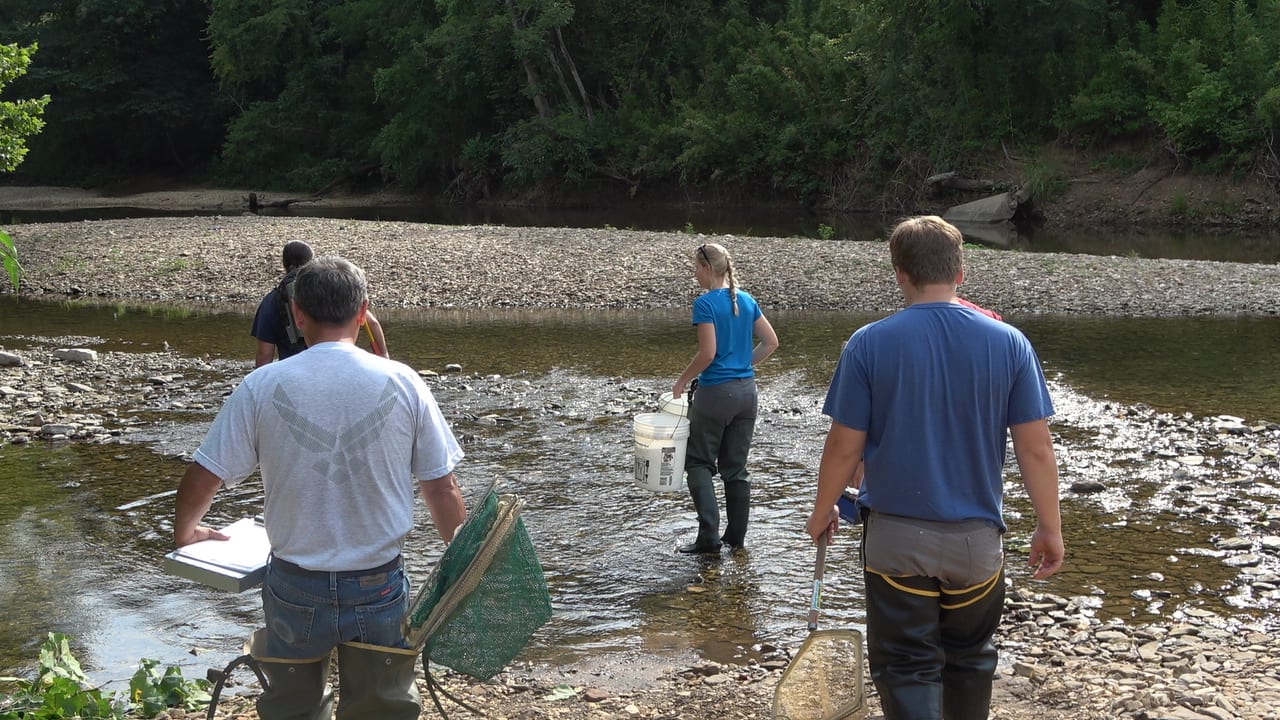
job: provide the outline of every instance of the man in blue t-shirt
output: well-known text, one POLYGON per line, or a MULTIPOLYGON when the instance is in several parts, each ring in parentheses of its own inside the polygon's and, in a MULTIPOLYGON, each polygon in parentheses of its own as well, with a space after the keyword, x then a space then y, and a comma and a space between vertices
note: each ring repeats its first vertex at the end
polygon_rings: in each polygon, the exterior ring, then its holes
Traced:
POLYGON ((963 239, 959 230, 936 216, 907 219, 894 229, 889 244, 895 275, 909 307, 855 331, 841 355, 822 411, 833 419, 820 463, 817 496, 807 529, 816 542, 837 529, 837 502, 860 462, 866 463, 857 503, 865 524, 862 549, 867 603, 868 660, 887 720, 930 718, 981 720, 987 719, 997 654, 991 639, 1002 615, 1004 596, 1002 535, 1006 528, 1002 517, 1006 431, 1011 434, 1019 470, 1038 520, 1030 545, 1030 562, 1036 578, 1046 578, 1060 569, 1064 554, 1059 511, 1057 464, 1047 420, 1054 410, 1036 353, 1021 331, 958 303, 955 289, 963 280, 963 239))

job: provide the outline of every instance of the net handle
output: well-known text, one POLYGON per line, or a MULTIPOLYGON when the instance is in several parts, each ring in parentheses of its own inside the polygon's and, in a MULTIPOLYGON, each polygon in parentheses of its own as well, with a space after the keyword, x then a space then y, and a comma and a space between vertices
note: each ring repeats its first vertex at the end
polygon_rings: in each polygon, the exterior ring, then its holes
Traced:
POLYGON ((827 547, 830 537, 830 530, 826 530, 817 541, 817 554, 815 564, 812 593, 807 626, 810 632, 817 630, 819 613, 821 605, 821 592, 824 575, 827 547))

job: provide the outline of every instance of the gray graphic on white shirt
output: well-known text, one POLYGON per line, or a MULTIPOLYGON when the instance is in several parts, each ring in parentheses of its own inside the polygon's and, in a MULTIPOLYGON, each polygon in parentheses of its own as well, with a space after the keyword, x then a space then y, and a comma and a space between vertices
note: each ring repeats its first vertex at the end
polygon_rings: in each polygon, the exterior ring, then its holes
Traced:
POLYGON ((273 393, 272 404, 298 444, 317 458, 311 468, 334 485, 348 484, 354 477, 368 477, 368 450, 382 433, 396 404, 396 387, 389 379, 372 410, 345 429, 332 428, 303 416, 289 396, 283 384, 277 385, 273 393))

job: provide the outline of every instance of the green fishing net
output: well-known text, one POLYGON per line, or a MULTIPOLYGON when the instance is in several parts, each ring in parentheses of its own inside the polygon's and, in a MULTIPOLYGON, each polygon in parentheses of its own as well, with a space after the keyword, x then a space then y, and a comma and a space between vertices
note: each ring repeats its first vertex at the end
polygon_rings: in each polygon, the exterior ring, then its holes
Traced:
POLYGON ((433 572, 414 597, 403 628, 410 645, 421 650, 426 660, 485 681, 500 672, 526 645, 532 634, 551 617, 551 603, 543 569, 520 515, 524 502, 513 495, 499 495, 492 486, 439 560, 433 572))

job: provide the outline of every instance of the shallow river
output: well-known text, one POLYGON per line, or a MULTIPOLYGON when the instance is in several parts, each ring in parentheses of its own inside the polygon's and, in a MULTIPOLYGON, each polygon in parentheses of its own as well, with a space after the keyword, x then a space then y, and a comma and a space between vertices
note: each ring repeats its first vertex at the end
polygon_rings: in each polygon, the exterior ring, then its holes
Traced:
MULTIPOLYGON (((803 636, 814 552, 803 529, 827 421, 818 410, 842 340, 871 316, 773 313, 783 349, 761 371, 762 409, 751 461, 754 501, 747 553, 709 561, 673 552, 696 528, 687 496, 650 493, 632 484, 632 416, 651 411, 695 349, 685 313, 380 310, 394 358, 442 374, 430 383, 468 454, 458 474, 470 499, 495 479, 528 501, 524 516, 550 583, 556 613, 522 656, 535 670, 586 685, 593 673, 635 682, 700 658, 737 662, 758 656, 761 643, 795 645, 803 636), (462 364, 462 374, 444 373, 447 363, 462 364)), ((1238 516, 1189 509, 1186 482, 1144 451, 1162 440, 1150 423, 1127 419, 1121 409, 1141 403, 1161 412, 1277 420, 1280 394, 1275 357, 1280 319, 1125 319, 1010 317, 1037 344, 1060 412, 1053 422, 1062 462, 1068 566, 1046 582, 1031 582, 1022 565, 1033 522, 1019 485, 1010 482, 1009 569, 1013 582, 1060 595, 1084 598, 1101 615, 1129 621, 1149 620, 1190 604, 1221 614, 1264 612, 1267 606, 1232 589, 1238 573, 1211 552, 1214 537, 1234 534, 1238 516), (1065 489, 1084 479, 1105 483, 1103 493, 1076 496, 1065 489)), ((157 416, 125 436, 129 443, 102 446, 38 444, 0 448, 0 599, 0 675, 30 669, 38 644, 50 630, 70 633, 91 676, 101 682, 125 682, 143 656, 182 666, 188 678, 227 663, 260 620, 259 595, 219 593, 160 572, 160 557, 169 549, 173 489, 210 420, 208 413, 176 411, 157 416)), ((249 370, 253 344, 248 332, 251 308, 155 311, 0 301, 0 347, 19 352, 37 336, 67 336, 88 347, 146 352, 168 344, 180 353, 243 360, 226 382, 249 370)), ((858 531, 845 528, 830 556, 822 623, 828 627, 861 627, 860 577, 853 552, 858 531)), ((209 521, 218 524, 260 511, 260 482, 219 494, 209 521)), ((412 576, 422 580, 441 547, 421 508, 422 528, 411 537, 407 553, 412 576)), ((1260 490, 1240 512, 1274 501, 1260 490)))

